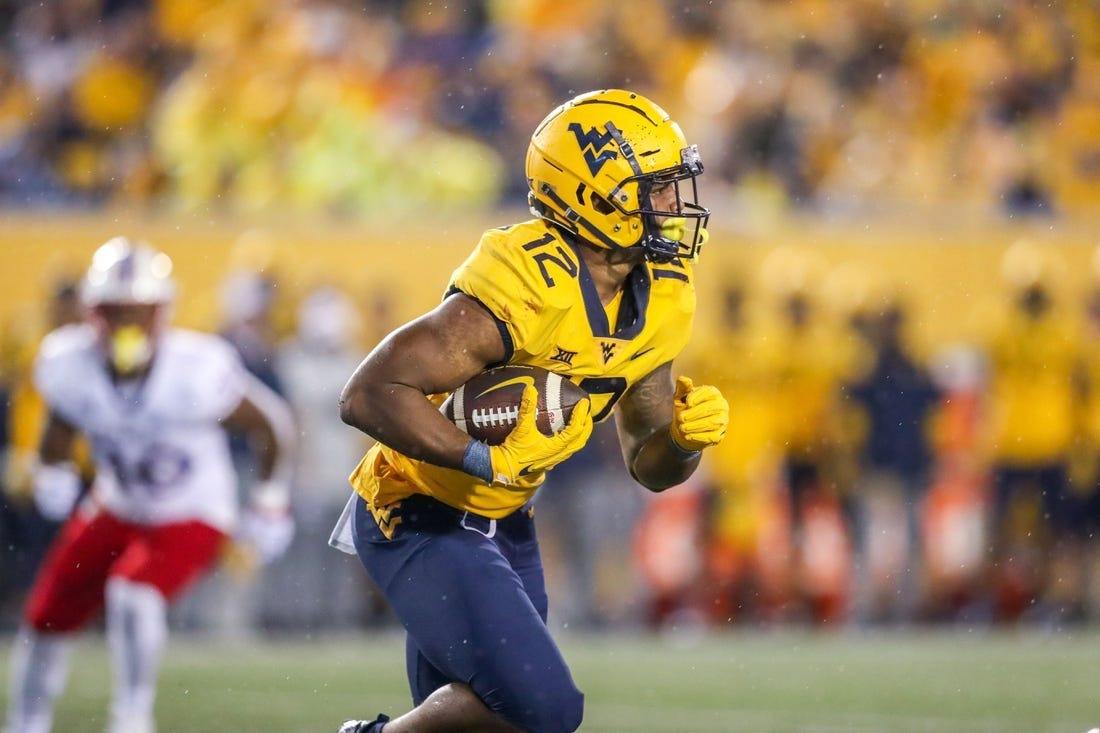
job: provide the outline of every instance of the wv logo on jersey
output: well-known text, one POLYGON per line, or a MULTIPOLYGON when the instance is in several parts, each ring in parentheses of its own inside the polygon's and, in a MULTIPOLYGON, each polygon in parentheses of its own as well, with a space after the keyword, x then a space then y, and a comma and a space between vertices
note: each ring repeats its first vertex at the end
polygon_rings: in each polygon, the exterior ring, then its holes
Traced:
POLYGON ((616 350, 616 344, 608 342, 601 342, 600 344, 602 351, 604 362, 605 364, 613 358, 616 350))
POLYGON ((594 177, 598 173, 605 163, 618 158, 618 152, 614 150, 604 150, 612 140, 611 134, 607 132, 601 134, 594 127, 585 132, 579 123, 570 123, 568 128, 575 136, 591 173, 594 177))

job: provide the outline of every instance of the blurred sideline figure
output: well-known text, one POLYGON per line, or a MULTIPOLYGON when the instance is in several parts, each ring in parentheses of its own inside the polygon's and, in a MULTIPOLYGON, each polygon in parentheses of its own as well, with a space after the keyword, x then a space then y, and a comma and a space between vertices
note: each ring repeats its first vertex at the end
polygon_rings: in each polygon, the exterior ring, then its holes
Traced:
POLYGON ((293 422, 284 403, 247 374, 232 347, 218 338, 167 326, 175 288, 168 256, 118 236, 97 249, 82 286, 89 323, 65 326, 44 339, 34 367, 35 384, 50 408, 34 478, 35 501, 45 516, 67 520, 40 569, 25 610, 24 623, 14 645, 5 733, 45 733, 51 729, 54 705, 65 684, 74 636, 104 607, 114 675, 108 733, 149 733, 154 730, 153 710, 159 659, 167 637, 166 606, 212 565, 238 521, 237 482, 226 439, 226 428, 249 434, 259 455, 251 503, 239 527, 263 559, 279 555, 288 544, 294 529, 287 508, 293 422), (71 461, 73 442, 79 432, 89 437, 95 454, 96 478, 89 493, 74 507, 82 486, 71 461))
POLYGON ((920 511, 930 475, 932 452, 929 436, 931 421, 941 397, 928 369, 919 360, 906 334, 910 310, 898 294, 891 291, 882 293, 853 315, 852 325, 870 349, 853 380, 845 385, 846 405, 858 422, 857 475, 854 497, 859 507, 861 535, 854 603, 855 622, 912 622, 918 614, 922 584, 920 511))
POLYGON ((1083 439, 1076 441, 1070 475, 1070 489, 1081 516, 1076 532, 1064 540, 1063 569, 1068 580, 1059 601, 1065 605, 1067 619, 1077 621, 1093 618, 1100 606, 1100 570, 1097 551, 1100 546, 1100 246, 1094 251, 1083 306, 1083 322, 1081 326, 1081 347, 1082 361, 1078 376, 1079 405, 1078 430, 1083 439))
POLYGON ((337 286, 321 285, 308 292, 298 305, 296 334, 279 347, 274 365, 293 411, 300 436, 294 475, 293 509, 296 521, 296 535, 286 556, 266 569, 261 587, 260 619, 266 628, 346 628, 361 625, 380 602, 371 603, 370 587, 355 558, 329 550, 326 542, 334 516, 338 516, 347 499, 347 466, 355 464, 370 445, 363 435, 349 429, 333 417, 333 406, 338 404, 342 384, 362 359, 358 339, 363 328, 354 303, 337 286))
POLYGON ((1081 530, 1082 515, 1069 488, 1068 463, 1076 436, 1077 397, 1073 379, 1080 362, 1079 344, 1060 289, 1066 278, 1065 264, 1056 253, 1028 240, 1020 240, 1006 250, 1001 263, 1002 298, 987 327, 985 347, 989 365, 987 435, 994 494, 991 514, 993 606, 994 619, 1005 621, 1051 618, 1061 613, 1054 599, 1063 592, 1060 587, 1065 581, 1057 567, 1069 539, 1081 530))
MULTIPOLYGON (((763 371, 760 324, 751 300, 751 288, 741 274, 728 274, 721 286, 721 313, 715 339, 699 341, 692 350, 691 365, 701 380, 716 386, 723 394, 738 395, 730 404, 730 422, 726 439, 707 453, 702 467, 705 472, 704 491, 700 505, 702 515, 696 529, 701 553, 696 569, 695 588, 687 593, 671 584, 658 600, 664 608, 688 598, 709 622, 720 625, 743 620, 767 622, 780 614, 787 599, 789 576, 786 541, 777 534, 786 523, 778 519, 785 502, 780 494, 780 456, 775 434, 778 419, 767 390, 768 375, 763 371)), ((655 548, 652 554, 670 555, 667 546, 655 548)), ((657 608, 658 617, 666 610, 657 608)))
POLYGON ((923 584, 920 614, 927 621, 983 622, 988 620, 987 598, 990 586, 986 579, 986 563, 990 534, 989 523, 990 479, 983 441, 987 376, 986 359, 975 343, 958 343, 939 348, 932 357, 930 372, 941 398, 933 415, 930 433, 933 455, 930 480, 920 511, 922 538, 921 567, 923 584))
POLYGON ((762 313, 764 333, 760 341, 761 365, 766 378, 764 388, 774 412, 775 444, 781 452, 781 473, 786 492, 786 517, 790 548, 791 616, 821 623, 838 621, 845 615, 849 599, 850 565, 856 537, 849 483, 849 449, 839 417, 840 387, 850 373, 854 359, 848 340, 842 339, 828 316, 823 289, 828 264, 813 250, 781 248, 771 253, 761 265, 760 279, 766 301, 762 313))
POLYGON ((246 368, 269 388, 282 396, 285 392, 281 376, 277 370, 275 354, 278 340, 278 330, 276 320, 276 306, 277 282, 275 277, 262 271, 241 270, 231 273, 222 284, 221 301, 224 318, 218 333, 237 349, 246 368))
MULTIPOLYGON (((41 559, 59 527, 59 523, 43 516, 33 502, 33 473, 38 461, 38 446, 49 409, 32 383, 32 363, 43 333, 82 320, 78 277, 61 277, 52 286, 44 320, 37 314, 32 319, 21 313, 13 317, 4 336, 3 370, 7 389, 3 470, 3 495, 0 499, 0 554, 0 611, 0 624, 16 619, 41 559)), ((94 470, 87 441, 81 438, 74 447, 74 460, 84 484, 90 483, 94 470)))

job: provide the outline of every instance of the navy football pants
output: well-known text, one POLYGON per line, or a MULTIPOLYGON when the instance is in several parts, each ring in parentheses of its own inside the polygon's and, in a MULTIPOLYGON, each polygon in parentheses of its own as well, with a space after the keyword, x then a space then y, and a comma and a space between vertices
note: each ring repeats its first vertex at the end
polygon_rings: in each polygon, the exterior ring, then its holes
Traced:
POLYGON ((356 502, 354 521, 355 544, 362 564, 383 592, 407 631, 407 672, 414 703, 419 705, 435 690, 451 682, 465 682, 496 713, 529 733, 569 733, 580 727, 584 700, 546 626, 547 596, 533 517, 524 509, 496 522, 452 508, 421 494, 401 501, 391 514, 392 539, 385 538, 361 497, 356 502))

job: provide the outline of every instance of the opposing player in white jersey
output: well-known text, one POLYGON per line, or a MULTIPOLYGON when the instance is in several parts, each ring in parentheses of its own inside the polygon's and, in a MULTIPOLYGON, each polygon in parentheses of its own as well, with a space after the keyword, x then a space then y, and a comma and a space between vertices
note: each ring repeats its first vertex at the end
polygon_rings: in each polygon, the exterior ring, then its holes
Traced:
POLYGON ((43 513, 66 522, 41 567, 25 609, 23 626, 15 643, 5 733, 45 733, 51 729, 55 701, 64 686, 73 636, 104 608, 114 674, 108 730, 112 733, 151 733, 159 657, 167 636, 166 606, 213 565, 230 534, 244 534, 264 560, 283 553, 294 529, 288 510, 289 454, 294 432, 289 411, 284 402, 247 373, 231 344, 216 336, 167 327, 175 290, 168 256, 118 236, 97 249, 82 287, 88 322, 61 328, 46 337, 35 363, 35 383, 50 408, 35 478, 35 500, 43 513), (227 429, 247 433, 257 449, 248 510, 238 519, 238 479, 228 449, 227 429), (76 506, 82 485, 69 459, 78 432, 91 439, 96 463, 96 481, 76 506))

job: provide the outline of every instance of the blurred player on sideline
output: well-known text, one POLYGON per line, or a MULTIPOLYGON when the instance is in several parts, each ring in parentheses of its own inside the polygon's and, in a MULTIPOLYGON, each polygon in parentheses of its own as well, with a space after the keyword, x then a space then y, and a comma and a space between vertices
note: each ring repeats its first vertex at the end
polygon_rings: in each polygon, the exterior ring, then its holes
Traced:
POLYGON ((355 492, 332 541, 356 553, 407 629, 407 668, 415 709, 401 717, 345 722, 341 733, 432 733, 438 731, 565 733, 576 730, 583 717, 583 698, 546 625, 548 601, 530 501, 549 470, 577 452, 590 437, 593 423, 615 414, 625 464, 635 480, 655 492, 682 483, 697 469, 702 451, 723 439, 729 406, 716 388, 673 377, 672 363, 689 340, 696 304, 693 269, 710 212, 698 204, 696 182, 703 169, 696 149, 660 106, 627 91, 609 90, 580 95, 551 112, 535 131, 528 150, 526 170, 535 219, 486 232, 470 257, 456 270, 441 306, 391 333, 353 373, 341 398, 341 418, 378 440, 351 476, 355 492), (527 387, 517 425, 501 445, 490 446, 468 436, 444 418, 428 395, 450 392, 492 364, 537 365, 573 378, 592 398, 578 403, 566 428, 551 438, 535 428, 534 388, 527 387))
MULTIPOLYGON (((42 516, 33 502, 33 472, 38 463, 38 447, 49 409, 33 385, 32 368, 42 337, 47 333, 68 324, 80 322, 83 317, 80 295, 80 277, 66 275, 53 284, 45 314, 45 322, 41 324, 38 314, 18 313, 13 316, 5 340, 5 365, 12 379, 7 406, 8 441, 4 458, 2 490, 7 493, 0 501, 0 577, 6 577, 11 585, 0 589, 3 623, 18 618, 38 567, 59 528, 59 524, 42 516)), ((80 440, 73 450, 73 459, 83 480, 89 482, 94 473, 90 450, 86 440, 80 440)))
POLYGON ((108 733, 151 733, 158 662, 167 637, 166 605, 211 567, 238 521, 237 478, 230 459, 225 431, 241 431, 251 436, 258 455, 250 505, 239 527, 263 560, 283 553, 293 534, 287 491, 293 424, 285 404, 246 372, 232 346, 217 337, 168 327, 175 288, 168 256, 118 236, 97 249, 83 283, 82 296, 89 322, 61 327, 44 339, 34 366, 35 384, 50 408, 34 478, 36 503, 44 516, 67 520, 43 563, 25 608, 23 627, 14 645, 5 733, 45 733, 51 729, 55 702, 65 684, 73 638, 105 605, 107 633, 114 674, 108 733), (90 491, 77 503, 81 484, 70 458, 76 435, 87 435, 93 447, 97 475, 90 491))
POLYGON ((1070 461, 1076 445, 1085 439, 1078 421, 1082 399, 1075 385, 1083 351, 1064 289, 1070 272, 1060 253, 1033 240, 1021 239, 1006 249, 1001 259, 1002 298, 985 313, 979 311, 989 372, 987 391, 987 444, 993 488, 990 524, 989 576, 993 583, 995 620, 1007 622, 1028 621, 1042 624, 1059 623, 1064 610, 1062 587, 1070 576, 1063 558, 1075 537, 1087 534, 1080 505, 1070 483, 1070 461))

